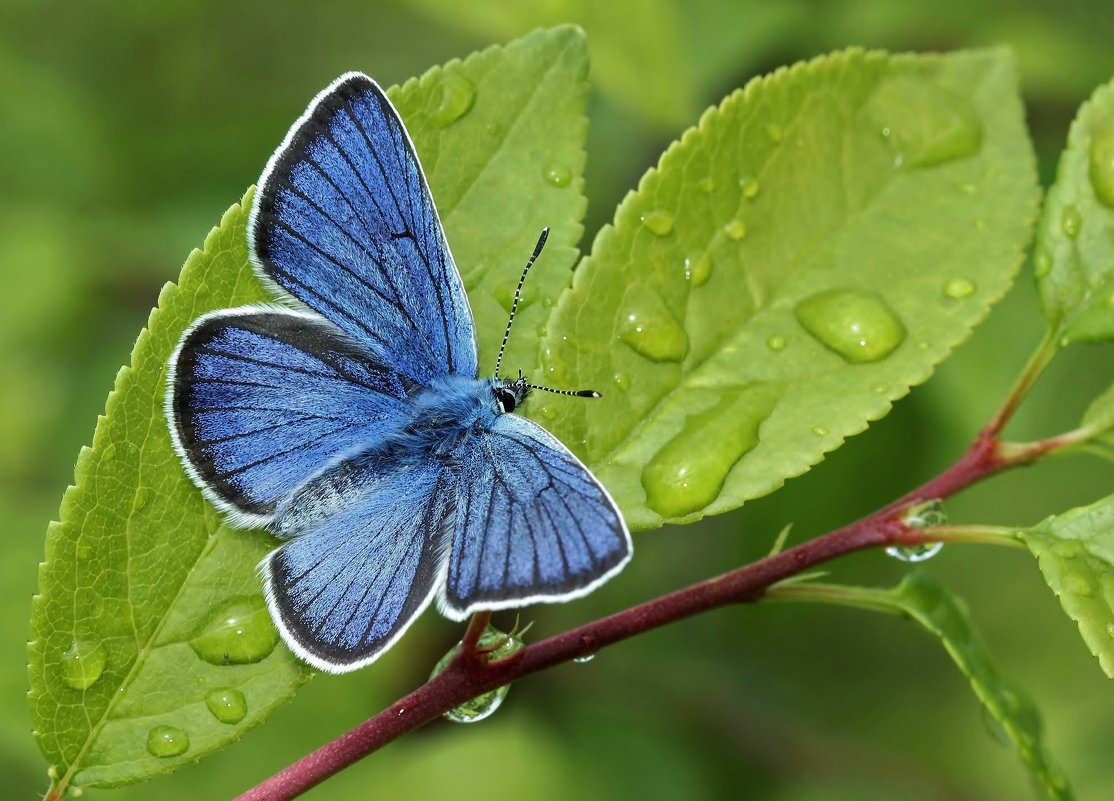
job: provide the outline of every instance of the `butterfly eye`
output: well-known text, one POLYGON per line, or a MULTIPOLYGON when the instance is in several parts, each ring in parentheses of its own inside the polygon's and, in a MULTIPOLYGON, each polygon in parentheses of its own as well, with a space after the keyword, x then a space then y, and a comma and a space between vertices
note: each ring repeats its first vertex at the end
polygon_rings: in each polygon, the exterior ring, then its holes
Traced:
POLYGON ((513 412, 516 406, 514 394, 508 390, 503 388, 495 388, 493 393, 503 412, 508 413, 513 412))

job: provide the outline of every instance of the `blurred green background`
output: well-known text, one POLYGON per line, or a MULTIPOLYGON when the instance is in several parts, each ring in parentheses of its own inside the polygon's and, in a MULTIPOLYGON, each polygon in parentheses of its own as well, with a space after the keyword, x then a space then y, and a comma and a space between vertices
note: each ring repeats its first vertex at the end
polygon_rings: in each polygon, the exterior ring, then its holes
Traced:
MULTIPOLYGON (((114 379, 164 282, 174 280, 185 256, 250 182, 307 100, 339 72, 362 68, 387 86, 478 48, 557 22, 577 22, 587 30, 593 61, 587 184, 589 209, 584 246, 662 149, 725 93, 778 66, 852 44, 898 50, 940 50, 1007 42, 1017 52, 1042 178, 1048 183, 1073 113, 1094 87, 1114 76, 1114 10, 1109 2, 1072 3, 851 0, 837 2, 532 0, 510 4, 494 0, 287 4, 261 2, 82 3, 0 0, 0 507, 9 532, 0 566, 0 773, 7 798, 30 798, 46 789, 46 765, 32 740, 25 700, 27 622, 43 535, 114 379)), ((727 798, 826 801, 886 799, 1013 799, 1030 797, 1027 776, 1013 754, 991 737, 966 682, 934 642, 903 621, 833 607, 763 606, 720 610, 610 649, 589 664, 560 667, 516 685, 498 715, 473 727, 431 724, 306 796, 358 798, 727 798)), ((1042 332, 1029 271, 968 343, 886 418, 778 493, 721 518, 637 536, 637 557, 620 578, 575 605, 530 609, 536 638, 759 557, 787 521, 795 541, 831 529, 883 504, 947 466, 994 409, 1042 332)), ((1044 710, 1048 740, 1085 800, 1114 798, 1114 692, 1024 552, 953 546, 929 566, 965 598, 1006 675, 1030 691, 1044 710)), ((106 800, 228 798, 361 720, 417 684, 460 631, 431 612, 375 667, 342 678, 318 677, 261 727, 231 748, 154 783, 87 795, 106 800)), ((953 521, 1023 525, 1114 491, 1112 466, 1076 456, 994 479, 948 503, 953 521)), ((1114 378, 1114 349, 1077 347, 1059 357, 1008 431, 1018 439, 1071 428, 1088 401, 1114 378)), ((897 583, 907 566, 869 552, 834 564, 835 580, 887 585, 897 583)))

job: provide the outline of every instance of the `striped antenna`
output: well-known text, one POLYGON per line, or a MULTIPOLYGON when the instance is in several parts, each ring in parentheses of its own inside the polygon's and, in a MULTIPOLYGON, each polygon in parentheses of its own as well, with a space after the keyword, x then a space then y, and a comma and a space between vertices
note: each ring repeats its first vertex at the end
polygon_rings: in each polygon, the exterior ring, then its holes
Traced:
POLYGON ((523 285, 529 271, 539 256, 548 238, 549 228, 545 227, 542 231, 532 254, 525 266, 515 291, 510 314, 496 363, 495 376, 499 376, 501 363, 519 302, 523 285))
MULTIPOLYGON (((542 231, 534 250, 523 271, 515 291, 509 317, 496 363, 495 376, 498 380, 502 360, 521 295, 522 288, 529 271, 539 256, 548 238, 549 228, 545 227, 542 231)), ((599 393, 593 390, 564 390, 526 383, 521 370, 519 369, 518 384, 527 388, 539 390, 561 395, 588 398, 598 398, 602 397, 599 393)))

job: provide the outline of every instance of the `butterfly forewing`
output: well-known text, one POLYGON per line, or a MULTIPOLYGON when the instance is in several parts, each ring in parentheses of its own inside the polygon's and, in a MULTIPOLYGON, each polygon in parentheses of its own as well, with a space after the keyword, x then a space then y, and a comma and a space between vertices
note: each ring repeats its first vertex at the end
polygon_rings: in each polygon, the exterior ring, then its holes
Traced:
POLYGON ((324 316, 410 378, 423 383, 445 374, 475 376, 477 365, 473 323, 467 299, 411 141, 393 106, 369 77, 354 73, 342 76, 316 98, 272 158, 260 181, 249 225, 249 244, 254 264, 281 289, 324 316))
POLYGON ((441 606, 445 613, 458 619, 476 610, 523 606, 531 602, 564 600, 583 595, 621 569, 631 555, 630 535, 614 502, 590 472, 554 437, 532 422, 510 413, 498 416, 488 430, 473 436, 460 453, 457 512, 441 606))

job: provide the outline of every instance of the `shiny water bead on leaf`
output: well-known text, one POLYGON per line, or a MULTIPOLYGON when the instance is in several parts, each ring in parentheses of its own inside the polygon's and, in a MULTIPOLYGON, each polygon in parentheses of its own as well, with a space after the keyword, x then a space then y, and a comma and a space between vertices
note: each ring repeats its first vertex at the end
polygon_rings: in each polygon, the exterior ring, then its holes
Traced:
POLYGON ((146 743, 146 749, 153 756, 164 758, 182 755, 188 751, 190 743, 188 734, 183 730, 172 726, 161 725, 153 727, 149 730, 146 743))
POLYGON ((1070 239, 1074 239, 1078 237, 1082 226, 1082 217, 1080 212, 1074 204, 1069 204, 1064 206, 1061 215, 1061 229, 1064 235, 1070 239))
POLYGON ((909 77, 888 79, 880 84, 867 104, 865 111, 874 128, 895 151, 895 166, 928 167, 972 155, 980 149, 982 141, 982 127, 974 110, 965 98, 928 80, 909 77))
POLYGON ((441 101, 434 115, 434 120, 437 126, 443 128, 458 119, 470 110, 475 100, 475 85, 465 77, 455 72, 446 71, 442 75, 441 101))
POLYGON ((786 340, 783 336, 775 335, 768 338, 766 343, 768 348, 772 351, 776 352, 780 352, 784 350, 787 344, 786 340))
POLYGON ((206 706, 214 717, 222 723, 229 724, 236 724, 247 715, 247 704, 244 694, 235 688, 218 688, 209 692, 205 698, 206 706))
POLYGON ((60 658, 60 671, 63 682, 71 688, 84 690, 96 683, 101 676, 106 665, 107 657, 103 644, 75 639, 60 658))
POLYGON ((1114 131, 1109 131, 1095 136, 1090 149, 1090 157, 1089 176, 1096 196, 1101 203, 1110 208, 1114 208, 1114 131))
POLYGON ((542 175, 544 180, 552 186, 560 188, 568 186, 571 181, 572 175, 569 168, 559 163, 547 163, 543 169, 542 175))
POLYGON ((746 236, 747 228, 745 222, 739 219, 734 219, 724 225, 723 230, 726 236, 733 241, 737 241, 741 240, 746 236))
POLYGON ((684 274, 686 279, 692 282, 692 286, 700 286, 706 283, 710 277, 712 269, 712 258, 710 254, 706 252, 702 254, 687 256, 684 260, 684 274))
MULTIPOLYGON (((443 717, 453 722, 464 723, 471 723, 480 721, 494 713, 501 705, 509 690, 508 684, 474 698, 467 702, 446 712, 443 717)), ((512 634, 506 634, 489 625, 479 639, 476 646, 478 650, 487 654, 488 662, 507 657, 524 647, 524 643, 512 634)), ((441 673, 460 652, 459 642, 438 661, 431 673, 431 679, 441 673)))
POLYGON ((723 391, 718 401, 706 409, 686 417, 680 431, 661 448, 645 466, 641 478, 648 506, 665 518, 679 518, 704 508, 717 497, 731 468, 758 443, 760 425, 770 415, 779 394, 779 388, 767 383, 723 391))
POLYGON ((968 278, 957 277, 949 280, 945 283, 943 291, 948 298, 955 299, 960 299, 968 297, 974 293, 976 289, 975 283, 968 278))
POLYGON ((190 642, 190 646, 199 657, 213 665, 238 664, 256 663, 271 654, 278 640, 278 633, 272 622, 264 599, 259 595, 231 599, 214 611, 198 633, 190 642))
POLYGON ((658 294, 645 286, 633 286, 621 311, 618 332, 619 338, 636 352, 650 360, 675 362, 683 360, 688 351, 688 339, 684 328, 675 320, 667 306, 658 294))
POLYGON ((819 342, 851 363, 875 362, 886 357, 898 347, 906 336, 905 328, 891 308, 876 294, 863 290, 843 290, 835 289, 818 293, 798 303, 794 310, 795 315, 803 327, 819 342))
POLYGON ((657 236, 663 236, 667 235, 672 231, 674 223, 674 217, 671 213, 661 210, 655 210, 642 215, 641 220, 643 225, 651 232, 657 236))

